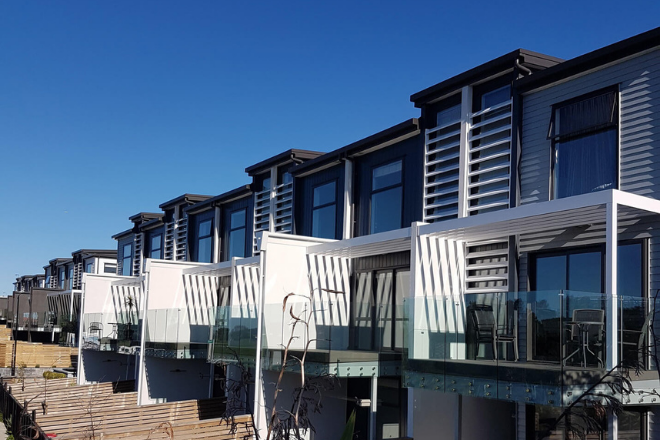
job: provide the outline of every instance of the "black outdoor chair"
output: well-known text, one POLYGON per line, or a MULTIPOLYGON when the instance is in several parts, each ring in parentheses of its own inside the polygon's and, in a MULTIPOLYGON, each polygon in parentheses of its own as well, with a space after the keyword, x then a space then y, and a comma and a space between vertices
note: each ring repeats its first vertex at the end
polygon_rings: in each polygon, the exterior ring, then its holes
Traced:
POLYGON ((498 326, 495 320, 495 316, 491 306, 478 306, 471 309, 471 315, 475 333, 475 339, 476 347, 475 358, 480 344, 486 343, 491 344, 493 352, 494 360, 498 360, 498 343, 511 343, 513 346, 515 360, 519 360, 517 338, 513 322, 513 317, 507 317, 507 324, 503 326, 498 326))

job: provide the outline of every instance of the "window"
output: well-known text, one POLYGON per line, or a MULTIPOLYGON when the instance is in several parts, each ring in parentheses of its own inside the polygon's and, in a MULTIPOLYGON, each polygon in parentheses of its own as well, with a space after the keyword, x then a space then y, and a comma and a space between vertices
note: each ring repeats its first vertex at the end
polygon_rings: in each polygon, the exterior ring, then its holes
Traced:
POLYGON ((109 274, 116 274, 117 268, 116 264, 110 263, 104 263, 104 273, 109 274))
POLYGON ((246 209, 241 209, 231 213, 230 218, 229 243, 228 255, 229 259, 236 257, 245 257, 246 251, 246 209))
POLYGON ((158 234, 151 237, 150 244, 150 258, 155 259, 162 259, 162 234, 158 234))
POLYGON ((486 109, 502 103, 511 99, 511 93, 510 86, 508 85, 492 91, 484 93, 481 98, 481 108, 486 109))
POLYGON ((132 273, 132 244, 127 244, 123 246, 122 261, 122 275, 126 276, 130 276, 132 273))
POLYGON ((65 269, 63 268, 61 268, 59 272, 59 288, 61 289, 65 289, 66 281, 65 277, 66 273, 65 269))
POLYGON ((332 181, 313 188, 312 223, 312 236, 319 238, 336 239, 336 182, 332 181))
POLYGON ((402 161, 401 160, 377 167, 372 170, 372 186, 371 201, 370 224, 370 233, 377 233, 401 228, 402 222, 402 200, 403 196, 402 177, 402 161))
POLYGON ((87 273, 93 273, 94 268, 94 264, 91 262, 90 262, 86 264, 85 271, 87 273))
POLYGON ((618 162, 618 130, 617 126, 618 116, 617 98, 618 94, 616 90, 609 90, 553 106, 548 138, 553 141, 553 190, 555 199, 603 190, 617 188, 618 162))
POLYGON ((212 220, 211 219, 204 221, 200 222, 198 227, 197 256, 197 262, 205 262, 209 263, 212 262, 212 250, 213 246, 212 227, 212 220))
POLYGON ((400 350, 403 346, 403 308, 404 298, 408 296, 410 283, 410 271, 406 268, 404 269, 358 272, 355 279, 356 285, 351 294, 351 308, 352 348, 360 350, 400 350))

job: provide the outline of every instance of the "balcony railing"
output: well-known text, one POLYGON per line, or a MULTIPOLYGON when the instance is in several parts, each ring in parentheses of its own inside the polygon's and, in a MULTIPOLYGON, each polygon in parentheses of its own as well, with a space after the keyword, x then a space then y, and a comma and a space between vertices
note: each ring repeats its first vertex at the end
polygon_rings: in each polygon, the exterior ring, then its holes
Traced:
POLYGON ((182 308, 178 309, 162 309, 148 310, 146 314, 147 324, 145 335, 145 356, 175 359, 206 359, 208 355, 208 349, 211 333, 211 324, 213 320, 213 309, 200 308, 196 309, 182 308))
POLYGON ((617 348, 616 365, 633 367, 645 374, 655 372, 651 326, 655 312, 652 302, 642 298, 620 297, 613 300, 601 294, 569 291, 540 291, 464 295, 459 298, 415 298, 406 300, 406 335, 405 382, 407 386, 432 389, 453 393, 559 406, 571 402, 580 391, 600 382, 607 372, 607 361, 614 342, 617 348), (608 334, 609 315, 616 312, 615 335, 608 334))
POLYGON ((369 377, 373 375, 400 375, 403 344, 403 309, 396 311, 392 304, 356 303, 350 304, 344 301, 309 302, 304 300, 297 302, 288 302, 284 308, 282 304, 267 304, 264 310, 264 329, 262 341, 262 367, 276 371, 282 368, 285 359, 284 354, 288 345, 286 369, 293 371, 299 370, 304 358, 305 371, 311 374, 334 374, 342 377, 355 376, 369 377))
POLYGON ((134 354, 139 351, 140 343, 141 323, 136 313, 121 313, 117 315, 113 313, 91 313, 83 315, 83 333, 81 337, 82 348, 87 350, 108 351, 113 351, 126 354, 134 354))

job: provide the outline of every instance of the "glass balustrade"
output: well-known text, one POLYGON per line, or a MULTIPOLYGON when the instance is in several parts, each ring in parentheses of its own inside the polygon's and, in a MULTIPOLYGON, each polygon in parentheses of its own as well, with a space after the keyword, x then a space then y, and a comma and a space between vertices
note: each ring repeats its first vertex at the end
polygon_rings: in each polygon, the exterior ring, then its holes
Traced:
POLYGON ((538 291, 477 294, 469 294, 456 298, 436 298, 420 297, 407 299, 404 306, 406 319, 405 332, 404 380, 407 386, 460 394, 557 406, 569 403, 595 384, 596 390, 612 392, 607 384, 608 365, 631 367, 631 381, 642 380, 651 372, 656 377, 651 330, 654 315, 652 302, 641 298, 619 297, 613 301, 602 294, 570 291, 538 291), (616 312, 616 355, 612 349, 614 339, 608 335, 608 316, 616 312))
POLYGON ((140 343, 141 323, 136 312, 128 313, 92 313, 83 315, 83 332, 81 340, 83 349, 106 351, 114 351, 127 354, 133 354, 139 349, 140 343))
POLYGON ((369 377, 373 375, 388 376, 401 374, 403 342, 403 308, 395 310, 392 304, 355 303, 351 304, 347 301, 311 302, 294 298, 294 302, 289 300, 284 308, 282 304, 267 304, 264 313, 264 336, 262 342, 262 367, 273 370, 280 370, 284 365, 287 370, 299 371, 303 364, 307 373, 316 375, 331 374, 343 377, 369 377))
POLYGON ((201 308, 197 309, 182 308, 180 309, 162 309, 148 310, 146 314, 145 351, 146 356, 177 359, 206 359, 208 355, 208 347, 211 336, 211 324, 214 318, 214 309, 201 308))

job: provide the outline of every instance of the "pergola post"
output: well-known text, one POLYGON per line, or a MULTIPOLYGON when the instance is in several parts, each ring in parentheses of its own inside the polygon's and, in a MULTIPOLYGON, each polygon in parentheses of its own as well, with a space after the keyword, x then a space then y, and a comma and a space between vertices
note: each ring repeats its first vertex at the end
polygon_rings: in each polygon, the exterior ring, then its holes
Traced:
MULTIPOLYGON (((618 204, 613 201, 606 204, 606 251, 605 255, 606 261, 605 283, 606 303, 606 368, 609 370, 613 369, 618 363, 618 323, 617 276, 618 224, 618 204)), ((608 438, 614 440, 618 438, 618 426, 616 414, 610 413, 608 417, 608 438)))
POLYGON ((618 234, 617 203, 609 202, 606 208, 606 251, 605 255, 606 261, 605 283, 606 303, 606 339, 607 343, 606 352, 606 367, 608 370, 614 368, 618 363, 618 338, 617 325, 618 319, 617 296, 617 252, 618 234))

